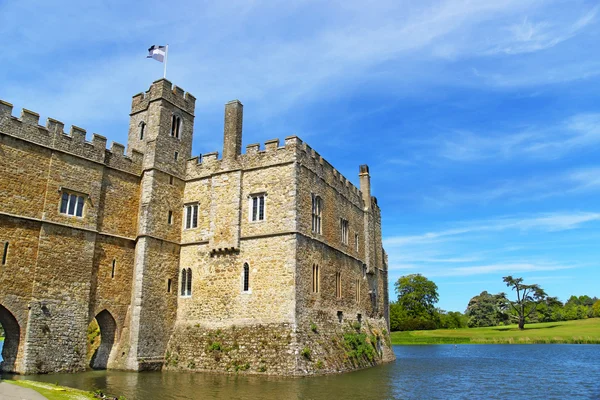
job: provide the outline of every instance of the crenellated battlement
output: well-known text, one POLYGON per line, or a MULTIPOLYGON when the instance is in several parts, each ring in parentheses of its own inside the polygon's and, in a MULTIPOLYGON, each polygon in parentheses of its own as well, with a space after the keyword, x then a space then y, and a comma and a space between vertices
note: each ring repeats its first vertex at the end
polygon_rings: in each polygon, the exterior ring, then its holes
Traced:
MULTIPOLYGON (((238 159, 240 169, 246 169, 266 167, 287 162, 297 161, 314 172, 359 207, 363 207, 362 202, 362 197, 360 189, 338 171, 316 151, 296 136, 289 136, 285 138, 283 146, 280 146, 280 139, 267 140, 262 147, 260 143, 254 143, 246 146, 246 152, 240 155, 238 159)), ((205 177, 232 167, 224 166, 218 152, 211 152, 189 159, 187 166, 187 179, 195 179, 205 177)))
POLYGON ((194 116, 194 112, 196 99, 193 95, 177 86, 175 86, 169 81, 163 78, 153 82, 148 91, 139 93, 133 96, 131 110, 131 114, 135 114, 148 108, 149 104, 154 101, 165 100, 171 103, 194 116))
POLYGON ((91 142, 86 140, 86 130, 73 124, 67 134, 64 130, 65 124, 57 119, 47 118, 45 126, 39 125, 39 114, 27 109, 22 109, 19 119, 12 115, 13 104, 0 100, 0 133, 34 143, 50 149, 67 153, 137 175, 141 173, 143 154, 137 151, 131 151, 131 154, 125 154, 125 145, 113 142, 110 149, 106 149, 107 141, 106 137, 93 133, 91 142))

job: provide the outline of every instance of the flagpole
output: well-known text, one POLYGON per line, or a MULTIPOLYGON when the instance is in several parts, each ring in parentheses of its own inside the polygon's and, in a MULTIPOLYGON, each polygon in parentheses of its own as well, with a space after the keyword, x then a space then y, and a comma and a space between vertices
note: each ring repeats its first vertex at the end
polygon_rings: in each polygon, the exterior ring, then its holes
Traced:
POLYGON ((166 79, 167 64, 168 56, 168 44, 166 45, 165 54, 164 71, 163 78, 166 79))

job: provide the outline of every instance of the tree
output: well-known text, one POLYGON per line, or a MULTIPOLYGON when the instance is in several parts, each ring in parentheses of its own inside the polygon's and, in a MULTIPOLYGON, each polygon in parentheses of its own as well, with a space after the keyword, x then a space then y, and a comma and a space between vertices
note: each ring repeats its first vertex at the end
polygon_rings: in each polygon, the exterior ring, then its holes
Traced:
POLYGON ((600 317, 600 300, 598 300, 593 304, 592 308, 593 312, 593 316, 596 317, 600 317))
POLYGON ((493 295, 485 291, 484 291, 477 296, 475 296, 470 300, 467 308, 465 314, 468 318, 468 327, 480 327, 497 326, 501 322, 507 322, 508 316, 505 311, 508 305, 505 298, 500 295, 493 295))
POLYGON ((507 299, 505 294, 501 292, 501 296, 507 301, 511 308, 515 311, 519 329, 523 330, 527 318, 536 310, 537 306, 547 298, 547 293, 536 284, 530 285, 523 284, 523 278, 514 278, 511 276, 502 277, 507 286, 512 288, 512 290, 516 291, 517 299, 515 302, 507 299))
POLYGON ((398 297, 398 303, 406 312, 409 317, 433 317, 435 313, 434 304, 438 302, 437 285, 420 274, 411 274, 399 278, 395 285, 395 290, 398 297))

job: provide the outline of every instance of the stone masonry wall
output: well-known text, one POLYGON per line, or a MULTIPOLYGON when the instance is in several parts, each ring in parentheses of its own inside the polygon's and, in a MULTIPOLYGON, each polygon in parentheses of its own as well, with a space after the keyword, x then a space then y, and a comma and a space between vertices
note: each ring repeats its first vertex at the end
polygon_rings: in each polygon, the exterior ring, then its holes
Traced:
POLYGON ((67 134, 63 133, 64 124, 50 118, 45 126, 38 125, 39 115, 24 109, 19 119, 12 116, 12 104, 0 101, 0 242, 9 241, 9 257, 5 265, 0 266, 0 304, 16 318, 20 331, 18 358, 13 371, 22 373, 76 371, 85 369, 86 332, 89 321, 103 308, 107 308, 121 329, 130 299, 133 246, 137 225, 139 182, 142 162, 141 153, 133 151, 129 156, 124 154, 124 146, 114 143, 110 150, 106 150, 106 138, 94 134, 92 142, 86 142, 84 129, 75 127, 67 134), (86 196, 82 218, 59 213, 61 197, 64 191, 86 196), (112 268, 112 258, 116 258, 118 267, 112 287, 106 279, 107 268, 112 268), (114 284, 115 278, 119 283, 120 287, 114 284))

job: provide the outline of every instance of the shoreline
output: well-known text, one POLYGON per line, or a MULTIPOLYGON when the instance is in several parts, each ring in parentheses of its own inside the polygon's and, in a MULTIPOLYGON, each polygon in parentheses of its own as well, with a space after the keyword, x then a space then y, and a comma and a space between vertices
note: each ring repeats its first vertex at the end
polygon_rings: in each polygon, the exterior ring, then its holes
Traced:
POLYGON ((589 318, 581 320, 527 324, 522 332, 516 325, 488 327, 450 329, 442 329, 423 331, 398 331, 390 333, 392 345, 421 345, 444 344, 600 344, 600 318, 589 318))

